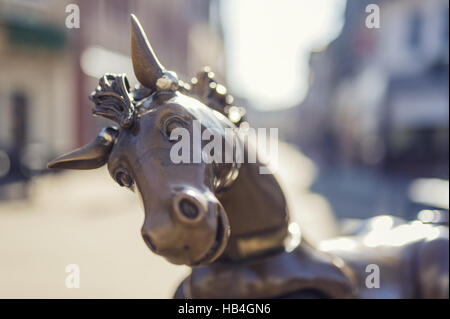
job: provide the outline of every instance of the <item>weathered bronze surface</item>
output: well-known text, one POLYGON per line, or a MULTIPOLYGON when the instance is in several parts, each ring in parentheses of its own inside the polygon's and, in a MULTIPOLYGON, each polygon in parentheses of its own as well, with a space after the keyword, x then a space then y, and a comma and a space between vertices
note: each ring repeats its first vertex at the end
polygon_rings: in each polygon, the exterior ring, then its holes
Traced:
MULTIPOLYGON (((48 168, 71 169, 94 169, 106 164, 113 179, 119 184, 139 194, 146 214, 141 234, 150 249, 175 264, 185 264, 193 267, 191 275, 183 281, 174 295, 178 298, 430 298, 435 297, 448 298, 448 227, 425 225, 419 222, 396 225, 393 218, 386 216, 368 222, 353 234, 323 242, 320 249, 311 245, 303 238, 295 248, 288 250, 286 245, 292 235, 288 230, 288 209, 282 189, 273 175, 261 175, 258 170, 262 163, 217 163, 175 164, 168 158, 173 141, 168 139, 173 128, 182 127, 192 131, 192 120, 200 120, 203 129, 210 128, 220 132, 225 144, 224 128, 240 125, 246 119, 228 117, 233 100, 224 87, 215 82, 213 73, 208 69, 203 70, 189 83, 181 82, 175 73, 167 70, 157 59, 136 17, 131 15, 131 48, 134 71, 142 86, 131 90, 125 75, 105 74, 90 99, 94 102, 93 113, 114 120, 119 126, 105 128, 91 144, 56 159, 48 164, 48 168), (376 264, 380 270, 380 288, 368 288, 366 284, 366 266, 376 264)), ((249 145, 245 145, 243 150, 247 154, 249 145)))

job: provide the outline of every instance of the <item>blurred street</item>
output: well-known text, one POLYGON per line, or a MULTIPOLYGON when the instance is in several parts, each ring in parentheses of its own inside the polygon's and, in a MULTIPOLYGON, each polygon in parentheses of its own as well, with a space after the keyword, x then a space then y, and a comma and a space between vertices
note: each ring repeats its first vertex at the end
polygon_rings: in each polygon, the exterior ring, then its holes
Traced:
POLYGON ((122 189, 112 182, 105 169, 94 171, 48 175, 35 179, 30 185, 30 199, 23 200, 0 201, 0 298, 170 298, 177 285, 188 273, 188 267, 172 265, 149 251, 140 235, 143 215, 135 195, 122 189), (80 289, 68 289, 65 285, 66 276, 65 267, 69 264, 78 264, 80 268, 80 289))
MULTIPOLYGON (((326 167, 321 169, 311 188, 315 192, 320 194, 328 200, 337 218, 369 218, 377 215, 384 214, 394 215, 409 220, 417 218, 417 214, 420 209, 428 208, 418 204, 414 204, 408 196, 408 191, 414 178, 406 176, 385 173, 385 172, 368 167, 351 167, 346 169, 342 169, 334 167, 326 167)), ((442 197, 447 196, 443 192, 442 197)))

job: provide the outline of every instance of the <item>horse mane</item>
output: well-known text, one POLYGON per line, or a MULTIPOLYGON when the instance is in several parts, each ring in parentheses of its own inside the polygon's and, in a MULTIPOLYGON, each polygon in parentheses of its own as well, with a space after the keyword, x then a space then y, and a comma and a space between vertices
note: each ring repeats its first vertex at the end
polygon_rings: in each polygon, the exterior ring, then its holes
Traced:
MULTIPOLYGON (((116 122, 123 128, 127 128, 132 125, 136 117, 140 102, 156 92, 140 84, 131 90, 125 74, 112 74, 108 73, 99 79, 99 83, 94 92, 91 93, 90 100, 94 102, 94 106, 92 110, 93 114, 97 116, 102 116, 116 122)), ((190 83, 179 81, 178 86, 178 90, 182 93, 201 101, 202 103, 226 116, 230 121, 238 127, 246 122, 245 115, 246 111, 244 108, 233 105, 234 99, 232 95, 228 93, 226 87, 216 82, 214 73, 206 66, 202 71, 198 72, 196 76, 191 79, 190 83)))
POLYGON ((226 87, 215 80, 215 74, 211 71, 209 67, 205 67, 192 78, 188 88, 184 87, 188 95, 199 100, 211 108, 223 114, 234 124, 238 127, 243 123, 246 122, 245 114, 246 112, 245 108, 233 105, 234 97, 228 93, 226 87))
POLYGON ((99 79, 99 83, 94 92, 91 93, 90 100, 94 102, 94 106, 92 110, 93 114, 96 115, 105 117, 114 121, 124 128, 128 128, 133 124, 136 114, 136 108, 134 102, 134 98, 131 92, 128 80, 124 74, 110 74, 108 73, 99 79))

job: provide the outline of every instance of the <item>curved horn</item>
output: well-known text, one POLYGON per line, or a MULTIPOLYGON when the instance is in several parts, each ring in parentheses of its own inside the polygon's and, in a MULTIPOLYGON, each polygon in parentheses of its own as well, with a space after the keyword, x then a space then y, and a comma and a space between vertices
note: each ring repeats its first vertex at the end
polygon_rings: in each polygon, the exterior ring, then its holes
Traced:
POLYGON ((131 14, 131 23, 130 27, 131 37, 131 53, 134 72, 139 82, 146 87, 156 91, 156 80, 163 76, 165 69, 156 56, 138 20, 134 14, 131 14))
POLYGON ((47 167, 53 169, 76 169, 80 170, 97 168, 103 166, 107 161, 115 140, 117 136, 118 132, 115 128, 107 127, 102 130, 96 138, 96 139, 89 144, 85 146, 63 155, 51 161, 47 165, 47 167))

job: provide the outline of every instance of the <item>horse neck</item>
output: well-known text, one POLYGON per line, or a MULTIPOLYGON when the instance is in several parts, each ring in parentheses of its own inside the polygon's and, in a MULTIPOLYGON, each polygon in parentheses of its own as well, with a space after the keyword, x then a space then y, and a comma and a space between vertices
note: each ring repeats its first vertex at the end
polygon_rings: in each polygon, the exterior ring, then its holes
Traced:
MULTIPOLYGON (((285 239, 287 235, 288 217, 287 204, 283 193, 275 177, 271 174, 261 174, 259 169, 263 164, 257 161, 257 163, 243 163, 239 171, 239 175, 235 182, 225 191, 217 195, 226 212, 229 219, 231 229, 231 233, 228 244, 224 252, 218 261, 236 261, 259 255, 263 255, 275 250, 279 250, 283 248, 285 239)), ((245 158, 247 158, 247 148, 245 148, 245 158)))

